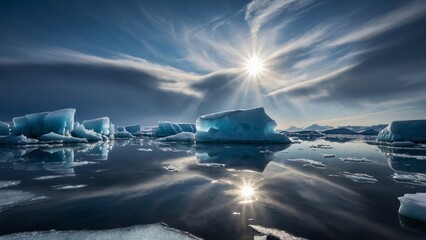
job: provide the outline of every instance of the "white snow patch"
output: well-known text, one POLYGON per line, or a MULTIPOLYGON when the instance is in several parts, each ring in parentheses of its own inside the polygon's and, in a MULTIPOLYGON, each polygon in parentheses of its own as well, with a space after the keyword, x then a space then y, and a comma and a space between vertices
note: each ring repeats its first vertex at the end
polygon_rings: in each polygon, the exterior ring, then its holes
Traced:
POLYGON ((144 152, 154 151, 152 149, 148 148, 139 148, 136 150, 141 151, 146 151, 144 152))

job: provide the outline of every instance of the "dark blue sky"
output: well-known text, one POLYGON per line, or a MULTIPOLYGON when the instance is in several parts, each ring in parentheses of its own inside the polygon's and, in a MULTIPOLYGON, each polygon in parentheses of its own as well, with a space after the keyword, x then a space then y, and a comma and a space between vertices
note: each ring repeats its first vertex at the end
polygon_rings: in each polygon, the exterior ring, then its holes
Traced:
POLYGON ((131 123, 154 124, 159 120, 194 121, 201 114, 237 108, 264 106, 269 114, 283 127, 291 125, 305 126, 314 122, 335 125, 387 123, 392 120, 426 118, 426 1, 381 0, 361 1, 291 0, 261 1, 133 1, 77 0, 73 1, 21 0, 2 0, 0 4, 0 121, 10 121, 12 117, 26 113, 72 107, 77 109, 77 120, 109 115, 118 125, 131 123))

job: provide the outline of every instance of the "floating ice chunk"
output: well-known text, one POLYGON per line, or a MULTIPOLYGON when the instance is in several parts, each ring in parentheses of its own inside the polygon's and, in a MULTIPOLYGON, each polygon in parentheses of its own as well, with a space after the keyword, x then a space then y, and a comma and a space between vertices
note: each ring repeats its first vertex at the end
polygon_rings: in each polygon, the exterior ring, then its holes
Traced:
POLYGON ((39 141, 36 139, 27 138, 26 136, 22 135, 17 136, 9 135, 10 136, 0 137, 0 145, 20 145, 33 144, 37 144, 39 141))
POLYGON ((334 148, 327 144, 318 144, 316 145, 312 145, 308 148, 312 148, 325 149, 332 149, 334 148))
POLYGON ((406 183, 416 185, 426 186, 426 175, 418 173, 414 175, 408 174, 402 174, 394 173, 392 176, 393 180, 397 182, 406 183))
POLYGON ((365 162, 371 162, 371 160, 370 159, 362 158, 350 157, 346 157, 348 158, 338 158, 343 161, 341 162, 360 162, 358 163, 365 162))
POLYGON ((141 131, 141 126, 139 125, 134 125, 130 126, 126 126, 125 128, 125 132, 126 131, 132 134, 139 134, 141 131))
POLYGON ((306 163, 302 166, 308 166, 318 168, 325 168, 326 166, 321 162, 309 159, 301 158, 299 159, 287 159, 288 161, 292 161, 306 163))
POLYGON ((233 212, 232 215, 241 215, 241 213, 239 212, 233 212))
POLYGON ((86 129, 91 130, 102 135, 109 135, 110 133, 110 119, 107 117, 104 117, 100 118, 88 120, 83 121, 82 124, 86 129))
POLYGON ((53 132, 62 135, 68 135, 73 129, 74 121, 75 109, 63 109, 56 111, 50 112, 46 112, 30 114, 20 117, 13 118, 14 127, 12 131, 13 135, 20 135, 22 134, 28 137, 35 138, 39 137, 50 132, 53 132))
POLYGON ((426 142, 426 120, 411 120, 409 121, 393 121, 385 128, 380 132, 377 138, 377 141, 392 142, 403 141, 422 142, 426 142))
POLYGON ((146 151, 144 152, 154 151, 152 149, 148 148, 139 148, 136 150, 141 151, 146 151))
POLYGON ((400 202, 399 214, 403 215, 407 217, 421 221, 426 223, 426 193, 417 193, 415 194, 406 194, 403 196, 398 198, 400 202))
POLYGON ((122 131, 124 132, 116 132, 114 135, 115 138, 120 139, 128 139, 133 138, 133 135, 130 133, 126 131, 122 131))
POLYGON ((76 175, 74 174, 70 174, 68 175, 50 175, 44 176, 33 178, 33 180, 46 180, 65 177, 71 177, 76 175))
POLYGON ((4 122, 0 121, 0 135, 9 135, 10 131, 10 127, 9 124, 8 124, 4 122))
POLYGON ((90 130, 86 129, 84 125, 81 125, 77 123, 74 128, 72 132, 72 134, 74 137, 87 139, 87 141, 91 142, 103 140, 102 135, 92 130, 90 130))
POLYGON ((158 139, 161 141, 178 142, 194 142, 195 140, 195 134, 191 132, 182 132, 177 134, 165 137, 158 139))
POLYGON ((195 137, 197 142, 259 142, 282 143, 291 143, 291 140, 285 135, 275 131, 275 127, 277 126, 276 122, 267 115, 263 107, 250 109, 226 111, 202 116, 197 119, 196 124, 197 131, 195 137))
POLYGON ((415 146, 415 143, 410 141, 404 141, 400 142, 392 142, 391 145, 393 147, 411 147, 415 146))
POLYGON ((256 231, 260 233, 268 235, 284 240, 304 240, 304 238, 297 237, 286 232, 282 230, 272 228, 268 228, 258 225, 248 225, 256 231))
POLYGON ((335 154, 323 154, 323 157, 326 158, 334 158, 335 156, 335 154))
POLYGON ((88 186, 85 184, 80 184, 78 185, 64 185, 54 186, 52 187, 56 190, 69 190, 83 188, 88 186))
POLYGON ((341 172, 333 176, 342 176, 347 178, 355 182, 362 183, 374 183, 378 181, 377 179, 376 179, 372 176, 366 174, 360 173, 359 173, 341 172))
POLYGON ((178 170, 175 166, 171 165, 166 165, 168 166, 164 166, 164 170, 165 169, 170 172, 178 172, 178 170))
POLYGON ((60 240, 77 239, 86 240, 90 239, 95 240, 109 240, 120 239, 135 240, 144 239, 167 240, 183 240, 200 239, 190 234, 176 229, 170 228, 164 224, 152 224, 148 225, 140 225, 122 228, 103 230, 91 230, 69 231, 53 231, 55 230, 36 232, 16 233, 0 237, 3 240, 60 240))
POLYGON ((83 138, 78 138, 70 136, 66 136, 62 135, 52 132, 51 132, 38 137, 38 140, 43 141, 60 141, 64 143, 87 143, 88 141, 87 139, 83 138))
POLYGON ((44 199, 46 199, 46 197, 42 196, 37 196, 34 194, 30 192, 26 192, 17 190, 0 190, 0 212, 16 206, 28 204, 44 199))
POLYGON ((0 189, 3 188, 5 188, 15 186, 21 183, 21 181, 0 181, 0 189))
POLYGON ((177 134, 183 132, 183 131, 179 125, 178 124, 165 121, 162 121, 158 123, 158 126, 155 132, 155 136, 158 137, 164 137, 177 134))

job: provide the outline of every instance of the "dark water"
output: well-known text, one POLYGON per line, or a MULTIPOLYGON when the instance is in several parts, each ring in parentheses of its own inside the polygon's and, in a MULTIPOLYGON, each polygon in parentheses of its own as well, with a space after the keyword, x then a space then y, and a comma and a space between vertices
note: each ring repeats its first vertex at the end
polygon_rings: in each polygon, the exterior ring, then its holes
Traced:
POLYGON ((0 202, 4 191, 14 190, 35 194, 32 200, 2 207, 0 214, 0 235, 19 232, 49 230, 109 229, 150 223, 163 222, 174 228, 186 231, 205 239, 251 239, 258 234, 248 225, 252 224, 282 230, 296 236, 311 239, 426 239, 425 225, 398 215, 399 202, 397 198, 407 193, 426 192, 426 187, 417 184, 396 182, 391 176, 396 172, 402 174, 426 173, 426 160, 405 155, 426 156, 424 145, 411 149, 381 147, 370 145, 359 139, 328 138, 288 145, 191 145, 161 144, 149 139, 140 139, 129 141, 117 141, 106 144, 85 145, 64 147, 45 147, 29 149, 0 148, 0 181, 22 181, 18 185, 0 189, 0 202), (357 182, 345 177, 339 172, 362 173, 370 175, 378 180, 370 182, 357 182), (372 162, 344 162, 338 158, 347 157, 366 158, 372 162), (302 158, 323 162, 325 168, 303 160, 293 160, 302 158), (331 149, 315 148, 309 146, 327 143, 331 149), (324 158, 322 154, 335 154, 334 158, 324 158), (40 195, 48 198, 39 200, 40 195), (46 179, 37 178, 51 176, 46 179))

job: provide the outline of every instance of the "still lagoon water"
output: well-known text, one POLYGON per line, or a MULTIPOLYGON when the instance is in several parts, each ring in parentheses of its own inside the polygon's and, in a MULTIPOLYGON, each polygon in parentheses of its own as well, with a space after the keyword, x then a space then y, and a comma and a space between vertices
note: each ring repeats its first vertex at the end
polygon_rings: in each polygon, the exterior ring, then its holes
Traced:
POLYGON ((178 229, 204 239, 253 239, 266 234, 283 238, 287 233, 297 237, 309 239, 426 239, 426 225, 398 215, 399 197, 407 193, 426 192, 426 150, 426 146, 420 145, 413 148, 396 148, 373 145, 368 139, 332 137, 317 139, 301 140, 295 145, 270 145, 216 144, 193 145, 161 143, 149 138, 115 141, 107 143, 26 148, 0 147, 0 236, 0 240, 8 234, 33 231, 104 230, 158 223, 165 223, 171 228, 178 229))

